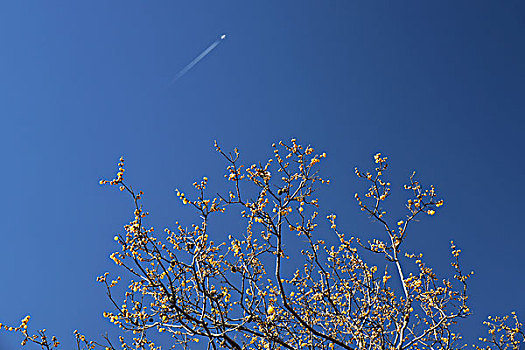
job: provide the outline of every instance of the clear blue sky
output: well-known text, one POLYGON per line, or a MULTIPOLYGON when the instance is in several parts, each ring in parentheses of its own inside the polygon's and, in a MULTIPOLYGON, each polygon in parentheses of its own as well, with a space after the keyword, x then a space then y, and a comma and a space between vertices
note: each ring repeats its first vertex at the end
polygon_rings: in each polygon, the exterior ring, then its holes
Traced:
MULTIPOLYGON (((483 318, 516 310, 525 321, 524 228, 523 144, 525 105, 525 3, 521 1, 358 2, 354 1, 155 1, 28 1, 4 1, 0 3, 0 89, 2 170, 0 211, 2 219, 0 320, 15 323, 28 313, 32 315, 31 327, 46 327, 68 347, 73 343, 72 330, 76 328, 95 338, 109 326, 100 313, 109 307, 102 286, 95 283, 96 276, 114 268, 107 255, 117 247, 111 238, 131 216, 129 199, 114 189, 100 188, 98 179, 113 176, 118 156, 126 156, 129 181, 146 192, 145 205, 153 214, 151 220, 160 229, 181 218, 189 220, 192 216, 175 198, 173 188, 189 188, 192 181, 206 174, 215 188, 222 186, 223 163, 212 149, 214 138, 226 147, 239 146, 248 163, 271 155, 271 142, 294 137, 328 153, 324 174, 333 182, 323 193, 323 206, 337 213, 345 230, 364 237, 380 231, 359 213, 351 196, 364 186, 354 179, 353 168, 371 166, 371 156, 379 151, 390 156, 395 201, 403 201, 402 183, 414 169, 425 183, 434 183, 447 203, 435 217, 421 221, 408 239, 410 248, 424 253, 428 262, 441 272, 448 272, 448 243, 453 238, 463 250, 464 268, 477 272, 471 284, 473 317, 464 324, 467 338, 479 334, 483 318), (172 77, 224 32, 229 37, 183 77, 169 87, 172 77)), ((0 332, 0 350, 16 348, 20 338, 0 332)))

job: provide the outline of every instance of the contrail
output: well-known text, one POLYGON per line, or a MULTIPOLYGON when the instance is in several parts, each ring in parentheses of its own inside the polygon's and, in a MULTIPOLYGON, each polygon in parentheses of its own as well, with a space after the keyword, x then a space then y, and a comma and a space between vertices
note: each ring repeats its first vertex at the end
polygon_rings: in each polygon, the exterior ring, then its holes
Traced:
POLYGON ((200 54, 194 59, 178 73, 176 75, 170 83, 170 85, 180 78, 184 75, 198 63, 221 43, 221 41, 225 39, 227 35, 223 34, 214 42, 200 54))

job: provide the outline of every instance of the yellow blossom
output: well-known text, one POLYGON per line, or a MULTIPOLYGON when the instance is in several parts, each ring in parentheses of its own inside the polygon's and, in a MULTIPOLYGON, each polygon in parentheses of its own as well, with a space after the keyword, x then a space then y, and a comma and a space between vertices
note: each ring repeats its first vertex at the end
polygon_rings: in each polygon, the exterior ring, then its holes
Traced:
POLYGON ((268 308, 267 313, 269 315, 273 315, 275 312, 275 310, 271 304, 268 308))

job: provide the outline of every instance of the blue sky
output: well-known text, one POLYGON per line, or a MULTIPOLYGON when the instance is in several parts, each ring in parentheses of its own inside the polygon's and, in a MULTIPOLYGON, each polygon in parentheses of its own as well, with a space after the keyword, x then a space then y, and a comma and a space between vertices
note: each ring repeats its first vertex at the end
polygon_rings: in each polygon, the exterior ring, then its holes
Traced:
MULTIPOLYGON (((189 188, 194 180, 206 175, 215 188, 222 187, 223 162, 212 149, 215 138, 226 148, 238 146, 248 163, 271 156, 271 142, 294 137, 328 154, 323 173, 333 181, 321 194, 326 211, 335 211, 347 231, 365 237, 379 229, 360 215, 352 197, 364 187, 353 176, 353 167, 369 168, 373 154, 381 152, 389 156, 394 194, 390 204, 400 206, 405 197, 400 187, 414 169, 425 183, 435 183, 446 204, 437 215, 418 224, 407 242, 412 250, 423 252, 428 262, 441 272, 448 272, 448 244, 453 238, 463 250, 464 268, 477 272, 471 284, 473 317, 463 324, 468 339, 482 332, 481 321, 488 315, 515 311, 524 319, 525 268, 523 214, 523 142, 525 100, 525 4, 520 1, 361 2, 351 1, 263 1, 144 2, 134 1, 45 1, 0 2, 0 86, 2 170, 2 237, 0 305, 0 321, 14 323, 30 313, 32 327, 47 327, 67 346, 73 343, 72 329, 79 329, 95 338, 109 326, 100 313, 109 307, 102 286, 95 284, 96 276, 114 268, 107 255, 116 248, 112 238, 129 219, 131 204, 123 194, 98 186, 98 179, 112 176, 119 156, 126 156, 128 181, 146 191, 145 204, 159 230, 179 219, 191 220, 191 213, 177 202, 173 188, 189 188), (216 49, 170 87, 172 77, 223 33, 229 35, 216 49)), ((0 333, 0 350, 15 348, 19 337, 0 333)))

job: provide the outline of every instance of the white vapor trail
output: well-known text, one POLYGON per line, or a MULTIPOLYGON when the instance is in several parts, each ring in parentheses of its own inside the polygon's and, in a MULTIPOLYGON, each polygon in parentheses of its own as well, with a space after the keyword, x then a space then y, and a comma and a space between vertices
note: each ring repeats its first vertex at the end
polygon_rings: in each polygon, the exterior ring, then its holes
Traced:
POLYGON ((200 54, 194 59, 178 73, 176 75, 171 82, 170 85, 183 76, 206 56, 220 44, 222 40, 223 40, 227 37, 224 33, 222 36, 215 41, 200 54))

